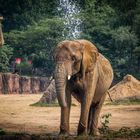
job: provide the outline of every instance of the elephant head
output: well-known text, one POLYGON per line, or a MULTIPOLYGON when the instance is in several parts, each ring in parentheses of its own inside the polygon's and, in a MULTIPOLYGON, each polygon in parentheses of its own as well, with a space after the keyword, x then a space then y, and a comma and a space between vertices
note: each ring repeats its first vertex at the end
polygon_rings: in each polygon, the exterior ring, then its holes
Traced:
POLYGON ((91 71, 94 67, 94 65, 96 62, 98 54, 98 52, 96 48, 93 44, 88 41, 84 40, 77 40, 71 41, 65 40, 67 41, 60 42, 57 46, 54 53, 54 58, 56 62, 56 64, 54 74, 56 89, 56 90, 58 101, 61 107, 67 107, 66 96, 65 90, 66 92, 66 86, 69 79, 70 81, 71 76, 76 75, 74 74, 80 73, 82 78, 84 79, 85 77, 85 73, 91 71))

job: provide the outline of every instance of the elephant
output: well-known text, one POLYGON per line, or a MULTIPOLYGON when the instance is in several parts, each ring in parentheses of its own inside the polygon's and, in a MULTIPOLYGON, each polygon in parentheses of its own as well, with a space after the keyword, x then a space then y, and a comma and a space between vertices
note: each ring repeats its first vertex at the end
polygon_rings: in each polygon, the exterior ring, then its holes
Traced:
POLYGON ((71 104, 71 96, 77 99, 80 103, 81 107, 80 118, 77 131, 77 135, 99 135, 98 126, 98 120, 102 106, 104 102, 106 96, 106 92, 109 88, 112 82, 113 78, 113 70, 110 63, 98 50, 90 41, 82 39, 80 40, 65 40, 59 43, 58 44, 54 51, 54 56, 55 66, 54 73, 55 85, 58 102, 61 108, 61 112, 60 133, 58 134, 65 135, 69 135, 70 128, 69 124, 71 104))

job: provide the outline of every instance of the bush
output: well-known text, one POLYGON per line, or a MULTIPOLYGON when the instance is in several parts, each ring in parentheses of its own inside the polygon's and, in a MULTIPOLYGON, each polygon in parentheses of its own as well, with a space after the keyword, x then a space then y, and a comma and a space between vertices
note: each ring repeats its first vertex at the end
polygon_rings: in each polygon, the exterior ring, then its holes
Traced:
POLYGON ((19 74, 32 74, 32 64, 27 63, 29 62, 24 61, 22 62, 21 63, 16 65, 16 71, 19 72, 21 73, 19 74))
POLYGON ((0 50, 0 72, 4 72, 8 71, 9 63, 10 60, 13 54, 13 49, 8 46, 9 45, 5 45, 1 47, 0 50))

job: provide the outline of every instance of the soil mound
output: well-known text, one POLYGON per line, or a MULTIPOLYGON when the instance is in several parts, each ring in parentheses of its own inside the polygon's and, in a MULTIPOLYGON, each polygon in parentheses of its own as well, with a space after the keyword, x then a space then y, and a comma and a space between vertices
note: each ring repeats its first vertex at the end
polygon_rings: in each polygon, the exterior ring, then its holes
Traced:
MULTIPOLYGON (((124 76, 123 80, 119 82, 119 83, 115 85, 110 89, 109 88, 109 93, 112 99, 113 100, 117 100, 132 99, 140 99, 140 81, 135 78, 131 75, 127 74, 129 75, 124 76)), ((109 99, 109 97, 106 98, 109 99)))

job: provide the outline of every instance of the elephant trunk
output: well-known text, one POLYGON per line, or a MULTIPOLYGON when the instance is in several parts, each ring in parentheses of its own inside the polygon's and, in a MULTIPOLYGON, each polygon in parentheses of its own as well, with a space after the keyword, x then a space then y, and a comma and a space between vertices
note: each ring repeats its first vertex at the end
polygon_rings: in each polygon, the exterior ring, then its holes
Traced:
POLYGON ((66 87, 66 78, 67 76, 65 68, 63 63, 59 63, 61 64, 57 64, 56 67, 54 75, 55 80, 55 84, 57 96, 58 101, 60 106, 62 107, 66 107, 67 106, 66 99, 65 89, 66 87))

